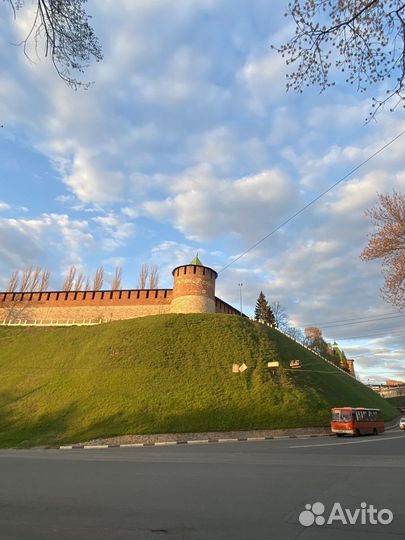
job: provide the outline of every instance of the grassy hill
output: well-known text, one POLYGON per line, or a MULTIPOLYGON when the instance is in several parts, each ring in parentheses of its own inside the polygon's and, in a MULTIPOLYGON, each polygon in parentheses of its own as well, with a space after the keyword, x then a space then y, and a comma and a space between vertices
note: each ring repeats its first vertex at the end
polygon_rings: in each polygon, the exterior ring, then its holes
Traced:
POLYGON ((385 398, 392 406, 398 408, 396 409, 405 408, 405 396, 397 396, 399 397, 385 398))
POLYGON ((0 327, 0 446, 27 446, 81 441, 93 438, 131 433, 151 433, 312 426, 328 425, 331 406, 371 406, 381 408, 388 420, 398 413, 386 400, 286 337, 274 330, 238 317, 196 314, 156 316, 89 327, 32 328, 0 327), (266 362, 278 358, 283 367, 274 379, 266 367, 266 362), (231 373, 232 364, 244 362, 250 368, 243 374, 231 373), (297 371, 288 370, 290 360, 300 358, 304 369, 297 371))

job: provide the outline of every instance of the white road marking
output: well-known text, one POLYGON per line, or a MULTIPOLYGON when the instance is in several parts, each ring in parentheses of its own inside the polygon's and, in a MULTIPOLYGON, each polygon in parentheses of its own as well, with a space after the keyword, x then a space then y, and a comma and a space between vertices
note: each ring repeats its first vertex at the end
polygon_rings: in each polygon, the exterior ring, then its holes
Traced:
POLYGON ((155 446, 164 446, 177 445, 177 442, 175 441, 162 441, 164 442, 159 441, 154 443, 155 446))
POLYGON ((198 444, 202 443, 204 444, 209 443, 209 440, 207 439, 203 439, 199 440, 188 440, 187 443, 190 444, 198 444))
POLYGON ((130 443, 126 444, 122 444, 118 446, 121 448, 128 448, 139 447, 143 447, 143 443, 130 443))
POLYGON ((393 439, 398 439, 403 438, 402 434, 394 437, 385 437, 377 439, 377 438, 370 439, 364 440, 359 440, 343 442, 330 443, 326 444, 299 445, 290 446, 289 448, 303 448, 320 447, 329 446, 344 445, 364 443, 378 442, 382 442, 393 439))

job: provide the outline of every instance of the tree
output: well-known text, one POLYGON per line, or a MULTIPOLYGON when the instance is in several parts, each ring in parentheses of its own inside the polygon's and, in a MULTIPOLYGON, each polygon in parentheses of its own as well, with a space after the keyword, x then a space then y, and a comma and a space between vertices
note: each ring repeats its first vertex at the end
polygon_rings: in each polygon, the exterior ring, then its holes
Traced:
POLYGON ((303 343, 305 339, 304 335, 301 329, 293 326, 288 326, 282 330, 287 334, 297 341, 301 343, 303 343))
POLYGON ((28 291, 32 292, 36 291, 39 287, 41 277, 42 269, 39 267, 37 267, 32 269, 30 282, 28 291))
POLYGON ((20 292, 26 292, 30 290, 31 283, 34 270, 32 265, 30 265, 23 270, 22 273, 19 286, 20 292))
POLYGON ((18 271, 14 271, 10 278, 6 291, 9 292, 14 292, 17 290, 19 282, 19 271, 17 270, 18 271))
MULTIPOLYGON (((75 73, 83 73, 92 58, 99 62, 103 58, 99 41, 89 23, 90 18, 83 7, 87 0, 35 0, 34 15, 27 34, 22 43, 25 54, 28 58, 28 43, 33 40, 37 54, 40 46, 45 57, 49 56, 58 74, 67 84, 75 89, 79 87, 87 88, 90 84, 77 80, 75 73)), ((11 6, 14 16, 27 4, 32 5, 28 0, 6 0, 11 6)))
POLYGON ((274 325, 275 321, 273 313, 269 305, 265 296, 261 290, 257 301, 255 309, 255 320, 268 324, 274 325))
POLYGON ((75 282, 76 276, 76 270, 75 266, 71 266, 69 269, 62 286, 62 291, 64 291, 68 292, 72 290, 73 290, 75 282))
POLYGON ((43 269, 42 272, 38 290, 41 292, 47 291, 49 286, 50 278, 50 271, 47 269, 43 269))
POLYGON ((115 270, 115 274, 112 280, 111 285, 112 290, 121 290, 122 286, 122 268, 118 266, 117 266, 115 270))
POLYGON ((145 264, 142 264, 139 276, 137 287, 139 289, 145 289, 149 272, 149 268, 147 264, 143 263, 145 264))
POLYGON ((74 290, 76 291, 80 291, 83 289, 85 278, 84 272, 82 271, 81 271, 77 274, 74 285, 74 290))
POLYGON ((93 290, 96 291, 101 290, 103 286, 104 280, 104 268, 105 267, 101 266, 97 268, 94 278, 93 283, 93 290))
POLYGON ((274 314, 269 304, 265 313, 264 323, 269 324, 272 326, 277 327, 274 314))
POLYGON ((365 92, 373 85, 384 82, 387 87, 385 97, 373 97, 371 117, 390 100, 392 110, 405 100, 405 52, 404 48, 405 28, 405 3, 401 0, 292 0, 288 5, 286 16, 291 17, 295 26, 295 35, 283 45, 274 48, 286 58, 286 64, 296 64, 296 70, 287 75, 287 88, 302 93, 305 86, 318 85, 322 91, 335 84, 331 77, 332 69, 344 74, 346 82, 356 85, 358 91, 365 92))
POLYGON ((263 292, 261 291, 257 300, 255 308, 255 320, 258 321, 264 321, 264 315, 268 306, 268 304, 265 296, 263 292))
POLYGON ((328 350, 328 346, 324 339, 323 340, 322 332, 319 328, 315 327, 308 327, 304 329, 305 337, 305 344, 312 349, 318 353, 324 356, 328 350))
POLYGON ((385 282, 381 291, 385 300, 403 310, 405 306, 405 194, 393 190, 392 194, 378 194, 378 201, 374 207, 366 210, 366 214, 375 226, 376 230, 370 237, 367 245, 361 255, 362 260, 368 261, 376 259, 382 259, 382 270, 385 277, 385 282))
POLYGON ((157 265, 152 265, 150 274, 149 283, 149 288, 152 289, 157 289, 158 287, 159 280, 158 267, 157 265))
POLYGON ((274 321, 275 327, 282 329, 284 329, 288 327, 288 319, 286 309, 280 304, 281 303, 277 301, 271 303, 270 306, 272 312, 274 317, 274 321))
POLYGON ((42 292, 48 289, 49 284, 50 274, 49 270, 38 267, 34 268, 31 264, 21 272, 21 279, 19 270, 14 271, 10 278, 7 288, 7 292, 16 292, 17 290, 20 292, 42 292))

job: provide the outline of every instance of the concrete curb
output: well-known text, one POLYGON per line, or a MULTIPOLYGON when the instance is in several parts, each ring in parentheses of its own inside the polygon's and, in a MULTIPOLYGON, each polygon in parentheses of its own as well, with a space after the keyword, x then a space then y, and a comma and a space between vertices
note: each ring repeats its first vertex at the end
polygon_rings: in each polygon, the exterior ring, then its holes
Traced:
MULTIPOLYGON (((306 439, 335 436, 332 432, 320 433, 295 434, 258 436, 230 437, 214 437, 203 439, 189 439, 171 440, 163 441, 159 440, 144 442, 136 442, 119 444, 115 443, 107 444, 88 444, 90 443, 80 444, 62 445, 55 448, 62 450, 72 450, 77 449, 94 450, 114 448, 131 448, 154 447, 161 447, 190 444, 188 445, 209 444, 224 444, 238 442, 262 442, 267 440, 306 439)), ((390 431, 398 427, 399 418, 386 423, 385 431, 390 431)))
POLYGON ((260 442, 268 440, 303 439, 334 436, 331 432, 324 434, 294 435, 271 436, 263 437, 232 438, 185 440, 160 441, 144 443, 111 444, 96 445, 82 444, 63 445, 58 447, 59 450, 71 450, 78 449, 93 450, 113 448, 130 448, 153 447, 171 446, 178 445, 191 444, 189 445, 220 443, 218 444, 238 442, 260 442))

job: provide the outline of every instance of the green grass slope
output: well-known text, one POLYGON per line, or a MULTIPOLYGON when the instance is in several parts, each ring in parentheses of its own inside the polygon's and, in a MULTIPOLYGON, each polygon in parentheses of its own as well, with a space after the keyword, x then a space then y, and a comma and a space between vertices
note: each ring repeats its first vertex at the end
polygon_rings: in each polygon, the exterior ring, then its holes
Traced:
POLYGON ((103 436, 126 434, 314 426, 328 425, 330 417, 330 407, 344 405, 380 407, 388 420, 398 413, 386 400, 291 340, 274 330, 241 318, 224 315, 195 315, 157 316, 90 327, 31 328, 0 327, 0 446, 26 446, 75 442, 103 436), (266 367, 267 361, 279 358, 283 367, 274 378, 266 367), (248 369, 242 374, 231 373, 232 363, 247 363, 248 369), (304 369, 297 371, 288 370, 290 360, 300 358, 304 369))
POLYGON ((399 397, 385 398, 392 406, 398 408, 396 409, 405 408, 405 396, 397 396, 399 397))

